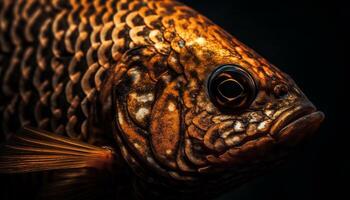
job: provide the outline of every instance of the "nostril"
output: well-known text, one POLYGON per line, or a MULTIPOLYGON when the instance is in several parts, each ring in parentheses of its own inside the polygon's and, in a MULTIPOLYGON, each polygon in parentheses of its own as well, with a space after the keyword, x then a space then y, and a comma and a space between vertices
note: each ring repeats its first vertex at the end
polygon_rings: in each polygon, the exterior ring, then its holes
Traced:
POLYGON ((288 94, 289 90, 288 86, 284 84, 279 84, 274 87, 274 91, 273 91, 276 98, 281 98, 285 97, 288 94))

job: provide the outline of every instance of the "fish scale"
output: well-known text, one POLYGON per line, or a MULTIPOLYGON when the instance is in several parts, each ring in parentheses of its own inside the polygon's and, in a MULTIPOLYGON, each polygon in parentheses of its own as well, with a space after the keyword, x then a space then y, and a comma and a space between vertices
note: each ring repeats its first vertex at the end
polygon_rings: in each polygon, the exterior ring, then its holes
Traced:
POLYGON ((70 137, 87 140, 89 123, 93 120, 92 110, 97 101, 100 90, 109 68, 117 63, 120 55, 133 46, 149 42, 142 34, 145 29, 151 29, 152 21, 143 22, 142 17, 136 11, 141 10, 145 13, 155 13, 142 1, 58 1, 41 1, 2 1, 1 10, 1 53, 6 55, 3 63, 1 73, 2 86, 1 93, 4 98, 3 126, 6 133, 14 132, 18 127, 33 126, 48 130, 61 134, 65 132, 70 137))

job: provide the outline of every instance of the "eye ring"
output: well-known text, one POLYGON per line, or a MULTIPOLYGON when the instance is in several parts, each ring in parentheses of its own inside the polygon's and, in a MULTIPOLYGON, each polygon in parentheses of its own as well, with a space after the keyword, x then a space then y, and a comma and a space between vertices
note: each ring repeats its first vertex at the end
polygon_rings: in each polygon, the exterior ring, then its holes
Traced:
POLYGON ((229 64, 220 66, 212 72, 208 79, 207 86, 208 94, 211 100, 216 107, 225 112, 232 112, 239 111, 245 108, 249 107, 256 97, 257 91, 256 83, 252 75, 245 70, 241 66, 229 64))

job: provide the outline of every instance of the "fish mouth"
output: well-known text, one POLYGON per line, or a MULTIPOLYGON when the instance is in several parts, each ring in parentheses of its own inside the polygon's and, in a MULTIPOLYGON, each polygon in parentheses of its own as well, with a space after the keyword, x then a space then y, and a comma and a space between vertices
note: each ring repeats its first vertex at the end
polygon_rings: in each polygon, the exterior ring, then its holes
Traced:
POLYGON ((279 143, 294 145, 299 143, 302 140, 308 138, 313 135, 319 127, 323 121, 325 116, 324 116, 323 112, 317 110, 315 106, 308 102, 307 103, 303 103, 295 107, 289 109, 281 114, 277 119, 275 124, 271 127, 270 134, 279 143))

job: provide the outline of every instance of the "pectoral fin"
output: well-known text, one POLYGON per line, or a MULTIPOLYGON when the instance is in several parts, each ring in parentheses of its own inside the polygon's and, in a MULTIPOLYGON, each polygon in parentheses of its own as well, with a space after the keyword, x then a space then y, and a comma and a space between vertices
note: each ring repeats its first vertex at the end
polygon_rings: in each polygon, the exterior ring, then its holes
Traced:
POLYGON ((99 169, 111 166, 114 159, 114 155, 112 150, 105 148, 98 147, 75 140, 67 138, 44 131, 30 128, 25 128, 19 133, 14 135, 4 146, 0 148, 0 173, 21 173, 41 171, 64 169, 89 168, 94 168, 99 169))

